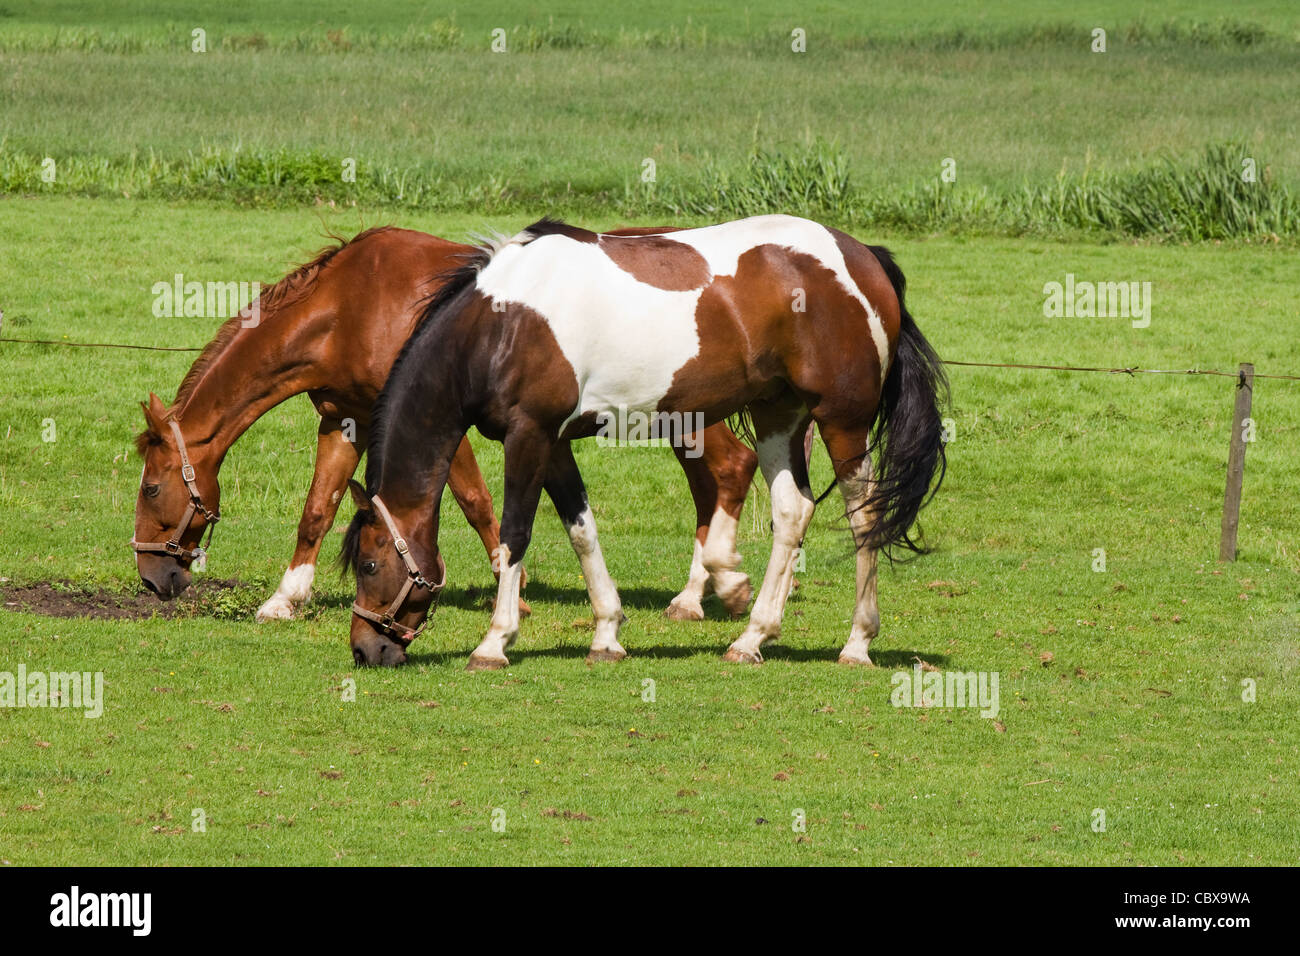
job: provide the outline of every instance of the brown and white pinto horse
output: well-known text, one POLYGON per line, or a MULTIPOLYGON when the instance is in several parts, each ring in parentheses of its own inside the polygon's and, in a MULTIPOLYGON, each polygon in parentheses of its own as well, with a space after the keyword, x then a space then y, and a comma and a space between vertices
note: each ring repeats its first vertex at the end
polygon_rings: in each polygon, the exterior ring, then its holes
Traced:
MULTIPOLYGON (((505 473, 498 599, 489 630, 470 658, 469 669, 503 668, 520 623, 514 606, 539 496, 545 488, 563 521, 584 572, 597 624, 588 660, 620 659, 621 601, 606 569, 570 441, 595 434, 602 422, 626 409, 651 414, 699 413, 708 424, 746 409, 753 423, 761 468, 770 488, 774 539, 770 561, 747 627, 726 653, 727 660, 761 663, 761 646, 778 637, 796 554, 815 508, 803 447, 810 420, 816 422, 831 457, 857 548, 856 602, 842 662, 869 663, 869 645, 880 629, 876 593, 877 549, 899 546, 921 550, 910 529, 945 465, 939 404, 946 387, 940 363, 903 305, 905 280, 889 253, 806 219, 766 216, 704 228, 638 237, 606 236, 545 219, 496 246, 486 247, 446 282, 399 359, 375 408, 364 489, 351 483, 359 509, 345 537, 344 558, 356 569, 357 595, 350 640, 357 662, 385 662, 425 620, 438 590, 418 584, 439 563, 437 502, 461 438, 471 426, 505 445, 505 473)), ((729 545, 708 535, 702 560, 708 570, 728 568, 729 545)))
MULTIPOLYGON (((295 607, 309 598, 319 550, 367 440, 371 408, 400 350, 420 318, 426 297, 437 289, 437 277, 458 266, 475 248, 404 229, 378 228, 329 248, 261 294, 256 326, 237 316, 225 323, 185 377, 171 408, 152 395, 144 408, 147 427, 136 442, 144 461, 134 532, 138 570, 146 586, 166 601, 189 587, 191 565, 205 530, 209 532, 220 511, 218 473, 227 451, 255 420, 289 397, 306 391, 321 416, 314 473, 298 529, 296 547, 280 586, 258 611, 258 620, 290 617, 295 607), (192 481, 185 481, 183 458, 192 466, 192 481)), ((697 536, 690 580, 668 609, 670 618, 702 619, 701 600, 710 584, 733 613, 743 613, 750 596, 748 577, 732 568, 710 578, 701 561, 702 546, 711 521, 716 533, 734 542, 735 528, 756 464, 755 455, 722 425, 704 435, 700 457, 681 458, 697 508, 697 536)), ((492 501, 467 440, 456 447, 447 475, 455 499, 491 556, 500 542, 492 501)))

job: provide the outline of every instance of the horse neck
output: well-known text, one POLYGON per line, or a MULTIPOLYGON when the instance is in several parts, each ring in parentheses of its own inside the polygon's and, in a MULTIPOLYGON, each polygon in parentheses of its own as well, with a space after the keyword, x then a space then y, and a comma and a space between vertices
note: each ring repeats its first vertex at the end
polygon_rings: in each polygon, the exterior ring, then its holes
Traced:
POLYGON ((449 477, 453 459, 467 429, 467 423, 463 421, 463 402, 467 398, 465 381, 439 348, 432 352, 439 358, 427 362, 416 356, 404 364, 387 388, 396 390, 384 399, 381 446, 371 449, 372 467, 379 468, 374 490, 392 510, 413 513, 421 510, 432 515, 430 544, 436 543, 438 506, 449 477))
POLYGON ((309 301, 277 309, 273 316, 263 315, 257 326, 241 330, 212 360, 176 415, 188 442, 199 447, 203 456, 218 467, 228 450, 254 422, 273 407, 296 394, 323 386, 326 377, 312 358, 323 338, 310 333, 311 309, 309 301), (302 346, 293 345, 292 339, 301 339, 302 346))

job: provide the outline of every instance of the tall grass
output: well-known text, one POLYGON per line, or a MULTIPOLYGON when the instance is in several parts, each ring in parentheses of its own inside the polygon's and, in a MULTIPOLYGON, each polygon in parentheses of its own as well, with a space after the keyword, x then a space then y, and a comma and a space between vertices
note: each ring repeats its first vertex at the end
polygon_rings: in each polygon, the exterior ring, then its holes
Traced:
POLYGON ((42 157, 10 150, 0 141, 0 194, 105 196, 215 200, 255 206, 360 205, 485 214, 650 217, 719 220, 779 212, 816 217, 848 226, 869 225, 894 231, 1034 235, 1077 233, 1171 241, 1300 237, 1300 201, 1256 156, 1254 182, 1242 174, 1253 151, 1242 143, 1218 142, 1189 157, 1170 157, 1131 171, 1058 176, 1054 182, 1003 189, 928 181, 900 187, 854 185, 846 153, 827 142, 755 151, 738 164, 706 158, 695 178, 658 185, 629 180, 621 186, 515 185, 505 173, 472 179, 448 177, 426 165, 357 167, 356 182, 343 182, 340 158, 315 151, 209 148, 169 158, 150 152, 118 160, 93 156, 60 161, 53 184, 42 181, 42 157))
MULTIPOLYGON (((259 30, 242 27, 209 31, 206 40, 207 51, 254 51, 338 54, 353 51, 413 53, 488 49, 494 38, 489 30, 464 28, 453 18, 441 18, 399 29, 361 29, 349 26, 259 30)), ((559 23, 552 18, 545 23, 502 26, 506 48, 513 53, 545 50, 677 50, 698 49, 760 51, 790 50, 791 31, 786 27, 722 31, 688 21, 659 27, 589 26, 580 21, 559 23)), ((925 51, 1038 49, 1086 43, 1090 33, 1075 22, 1014 23, 1005 26, 965 25, 899 30, 864 17, 860 28, 824 28, 816 33, 816 46, 823 50, 909 49, 925 51)), ((190 50, 192 24, 166 23, 141 27, 54 26, 0 23, 0 53, 73 51, 124 54, 190 50)), ((1238 50, 1266 45, 1295 46, 1295 37, 1255 22, 1223 16, 1210 19, 1181 19, 1150 23, 1139 19, 1113 29, 1110 42, 1132 48, 1187 46, 1238 50)))

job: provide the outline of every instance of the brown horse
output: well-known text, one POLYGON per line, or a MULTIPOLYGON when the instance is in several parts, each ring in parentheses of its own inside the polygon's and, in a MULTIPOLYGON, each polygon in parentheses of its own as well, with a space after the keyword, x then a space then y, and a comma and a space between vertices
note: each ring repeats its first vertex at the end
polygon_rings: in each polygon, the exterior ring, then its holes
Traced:
MULTIPOLYGON (((539 496, 545 488, 564 523, 584 572, 597 624, 588 661, 623 658, 617 636, 623 617, 618 594, 606 570, 582 480, 570 448, 572 439, 601 434, 611 417, 639 413, 711 424, 745 409, 754 427, 760 464, 771 493, 774 548, 748 626, 726 653, 727 660, 761 662, 761 645, 778 637, 796 555, 814 510, 803 445, 810 421, 816 423, 829 452, 857 546, 856 598, 852 626, 840 661, 870 664, 869 645, 880 629, 876 593, 877 549, 895 546, 921 550, 910 531, 945 463, 939 405, 945 386, 941 365, 904 306, 905 279, 888 252, 805 219, 767 216, 700 229, 636 237, 606 236, 545 219, 504 242, 484 248, 444 284, 396 364, 375 407, 364 489, 351 484, 358 508, 343 547, 358 579, 350 642, 358 662, 386 661, 425 620, 438 590, 420 571, 438 566, 438 502, 456 449, 470 426, 505 445, 505 491, 498 598, 490 628, 470 658, 469 669, 503 667, 520 622, 514 606, 539 496)), ((710 534, 703 545, 705 568, 726 567, 728 547, 710 534)))
MULTIPOLYGON (((190 565, 201 554, 200 541, 217 520, 220 500, 218 473, 228 449, 261 415, 289 397, 306 391, 321 417, 315 470, 298 529, 297 544, 280 586, 258 611, 258 620, 290 617, 296 605, 309 598, 318 553, 367 439, 371 408, 397 355, 419 320, 424 299, 439 287, 432 279, 456 267, 474 248, 409 230, 379 227, 330 247, 262 293, 256 305, 226 322, 184 378, 171 408, 152 395, 144 410, 147 426, 136 442, 144 461, 133 539, 139 573, 147 588, 168 601, 190 584, 190 565)), ((666 612, 676 619, 702 619, 701 599, 710 583, 732 613, 742 613, 751 594, 747 576, 737 571, 739 557, 710 577, 701 562, 702 545, 711 523, 724 525, 715 532, 731 539, 756 465, 754 454, 723 426, 708 430, 700 457, 681 457, 697 510, 696 554, 687 586, 666 612)), ((500 543, 492 502, 467 439, 457 445, 447 476, 455 499, 491 556, 500 543)))

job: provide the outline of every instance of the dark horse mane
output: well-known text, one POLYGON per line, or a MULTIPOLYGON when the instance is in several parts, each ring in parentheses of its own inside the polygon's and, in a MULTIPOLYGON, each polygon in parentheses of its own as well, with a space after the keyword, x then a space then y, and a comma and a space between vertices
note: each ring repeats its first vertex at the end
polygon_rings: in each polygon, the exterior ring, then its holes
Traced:
MULTIPOLYGON (((396 228, 391 226, 367 228, 350 239, 331 233, 327 235, 334 243, 322 247, 312 259, 296 267, 261 293, 259 297, 260 308, 266 316, 300 301, 312 291, 322 269, 343 249, 366 238, 396 228)), ((169 417, 177 416, 183 410, 203 376, 234 339, 242 327, 242 315, 236 314, 222 324, 215 335, 203 349, 181 382, 174 401, 168 410, 169 417)), ((160 437, 148 428, 135 437, 136 452, 143 457, 150 445, 156 443, 160 437)))
MULTIPOLYGON (((573 236, 584 231, 555 219, 544 218, 525 229, 513 239, 498 238, 489 240, 462 256, 462 265, 432 278, 440 286, 425 299, 414 330, 404 344, 372 409, 370 433, 366 456, 365 489, 368 495, 374 495, 382 479, 383 451, 388 434, 388 409, 401 372, 415 350, 436 333, 441 318, 451 312, 463 294, 473 286, 480 271, 485 268, 499 249, 509 242, 527 243, 543 235, 562 234, 573 236)), ((339 558, 341 572, 356 571, 360 548, 361 529, 376 520, 372 509, 358 508, 346 530, 339 558)))
POLYGON ((394 383, 412 351, 431 334, 438 324, 436 320, 451 312, 453 304, 472 286, 481 272, 501 248, 510 243, 526 244, 545 235, 561 234, 580 239, 595 235, 548 216, 529 226, 512 239, 499 238, 486 240, 472 251, 461 256, 462 264, 433 278, 432 283, 439 283, 438 288, 426 297, 414 330, 400 350, 383 388, 372 410, 366 469, 366 490, 373 495, 381 479, 382 455, 378 454, 383 447, 387 432, 387 411, 394 383))

